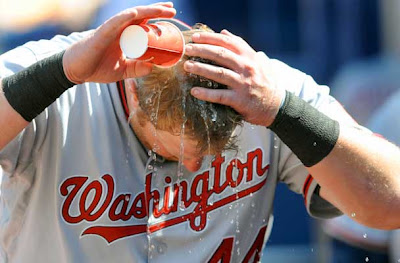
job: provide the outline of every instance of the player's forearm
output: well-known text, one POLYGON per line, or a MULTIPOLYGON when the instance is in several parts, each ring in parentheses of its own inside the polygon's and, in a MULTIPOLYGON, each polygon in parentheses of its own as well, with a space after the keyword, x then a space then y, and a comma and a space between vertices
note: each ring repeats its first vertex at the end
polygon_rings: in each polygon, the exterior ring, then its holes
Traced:
POLYGON ((29 122, 23 119, 21 115, 13 109, 11 105, 8 102, 3 92, 2 84, 0 79, 0 128, 1 126, 0 133, 0 150, 4 148, 13 138, 27 126, 29 122))
POLYGON ((321 186, 321 196, 322 196, 355 220, 361 223, 375 228, 390 229, 400 228, 400 182, 400 152, 399 148, 383 139, 364 131, 362 131, 342 125, 339 138, 332 152, 319 163, 309 168, 310 171, 321 186))
POLYGON ((12 139, 30 122, 45 109, 50 105, 63 93, 69 88, 75 85, 66 76, 63 67, 63 59, 64 51, 37 62, 26 68, 10 76, 6 77, 1 80, 2 90, 1 98, 2 102, 1 111, 1 115, 2 127, 6 126, 5 131, 1 133, 1 142, 0 147, 3 147, 12 139))

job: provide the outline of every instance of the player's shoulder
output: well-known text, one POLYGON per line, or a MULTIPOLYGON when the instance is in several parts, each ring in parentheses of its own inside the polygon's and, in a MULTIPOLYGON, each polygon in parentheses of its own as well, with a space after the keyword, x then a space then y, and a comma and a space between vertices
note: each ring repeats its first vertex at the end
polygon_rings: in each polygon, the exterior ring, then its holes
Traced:
POLYGON ((275 59, 277 58, 268 57, 264 52, 260 51, 257 54, 258 58, 263 59, 261 60, 267 61, 268 69, 268 70, 277 80, 282 81, 303 82, 306 76, 307 76, 305 73, 281 60, 275 59))
POLYGON ((57 35, 51 39, 47 40, 32 41, 28 42, 23 45, 19 46, 0 55, 0 77, 8 76, 19 71, 44 58, 48 57, 65 49, 69 46, 78 41, 84 38, 93 32, 92 30, 89 31, 73 33, 67 36, 57 35))
MULTIPOLYGON (((269 58, 268 62, 269 72, 272 76, 276 85, 289 91, 309 102, 313 100, 320 99, 321 96, 325 97, 325 96, 329 95, 330 89, 325 85, 321 85, 316 82, 311 76, 299 69, 292 66, 280 60, 272 58, 269 58)), ((266 57, 264 53, 258 51, 259 55, 263 55, 266 57)))
POLYGON ((52 38, 47 40, 43 39, 38 41, 30 41, 22 46, 26 48, 33 52, 39 61, 40 60, 51 55, 61 51, 65 49, 73 44, 86 37, 93 33, 93 29, 88 31, 80 32, 75 32, 68 35, 57 35, 52 38))

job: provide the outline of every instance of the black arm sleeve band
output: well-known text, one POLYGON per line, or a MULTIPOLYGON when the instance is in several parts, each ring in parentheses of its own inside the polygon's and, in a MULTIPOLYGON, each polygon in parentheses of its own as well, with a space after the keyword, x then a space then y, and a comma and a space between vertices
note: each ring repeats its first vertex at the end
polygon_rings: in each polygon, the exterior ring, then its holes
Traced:
POLYGON ((3 91, 7 100, 10 104, 25 120, 29 122, 38 115, 51 104, 67 89, 75 85, 75 84, 69 81, 65 75, 62 63, 63 56, 65 51, 63 51, 52 56, 42 60, 19 72, 2 80, 3 91))
POLYGON ((302 162, 306 167, 310 167, 316 164, 329 154, 337 142, 339 135, 339 123, 319 111, 300 98, 291 93, 286 91, 285 101, 283 105, 280 109, 274 121, 269 127, 293 152, 302 162))

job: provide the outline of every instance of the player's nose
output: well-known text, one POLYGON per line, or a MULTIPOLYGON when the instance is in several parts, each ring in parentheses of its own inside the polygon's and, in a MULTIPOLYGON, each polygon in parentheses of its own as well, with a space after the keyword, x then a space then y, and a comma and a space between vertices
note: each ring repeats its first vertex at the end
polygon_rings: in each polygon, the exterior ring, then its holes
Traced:
POLYGON ((183 164, 187 170, 191 172, 195 172, 201 168, 203 158, 201 157, 199 158, 197 158, 187 159, 183 161, 183 164))

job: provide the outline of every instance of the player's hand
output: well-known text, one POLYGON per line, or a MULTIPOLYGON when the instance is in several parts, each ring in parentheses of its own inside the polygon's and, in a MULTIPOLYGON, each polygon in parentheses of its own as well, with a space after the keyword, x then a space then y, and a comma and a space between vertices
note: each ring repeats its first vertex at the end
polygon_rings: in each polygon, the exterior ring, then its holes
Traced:
POLYGON ((274 83, 273 75, 270 66, 269 59, 262 53, 258 53, 252 48, 241 38, 225 30, 220 33, 210 33, 206 32, 193 35, 193 40, 194 44, 186 45, 186 55, 191 56, 197 56, 214 61, 223 67, 215 66, 198 62, 189 61, 185 62, 184 66, 185 70, 191 73, 200 75, 226 85, 230 88, 226 90, 219 90, 196 87, 191 90, 191 94, 198 99, 226 105, 230 106, 242 115, 246 121, 258 125, 269 126, 273 121, 279 109, 279 106, 285 94, 283 89, 278 89, 274 83))
POLYGON ((141 23, 146 20, 154 18, 171 18, 177 13, 171 2, 164 2, 146 6, 140 6, 131 8, 123 11, 111 18, 93 32, 89 37, 78 42, 67 49, 64 55, 63 62, 64 70, 69 80, 75 83, 92 82, 109 83, 128 78, 138 77, 150 73, 153 66, 149 63, 126 59, 121 50, 119 44, 119 39, 122 32, 127 26, 141 23))

